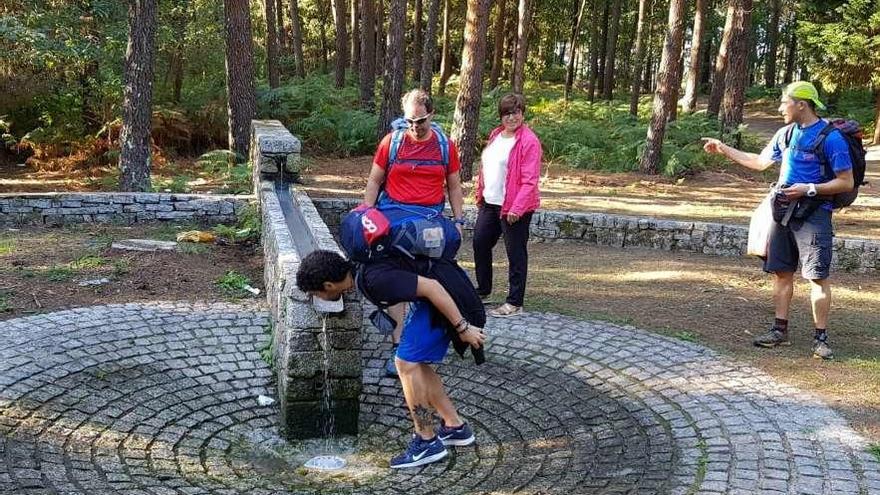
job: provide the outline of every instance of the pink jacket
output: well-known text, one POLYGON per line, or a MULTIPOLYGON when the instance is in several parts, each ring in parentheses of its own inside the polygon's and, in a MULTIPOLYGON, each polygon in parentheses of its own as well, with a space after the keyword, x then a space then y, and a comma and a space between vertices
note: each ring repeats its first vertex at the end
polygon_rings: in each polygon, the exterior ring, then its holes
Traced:
MULTIPOLYGON (((515 136, 516 140, 508 158, 504 200, 501 210, 501 214, 514 213, 520 216, 528 212, 535 211, 540 205, 540 195, 538 187, 542 155, 542 148, 539 140, 532 130, 524 124, 517 129, 515 136)), ((481 167, 477 180, 475 198, 478 205, 483 203, 483 175, 481 167)), ((503 130, 503 126, 498 126, 490 134, 487 146, 503 130)))

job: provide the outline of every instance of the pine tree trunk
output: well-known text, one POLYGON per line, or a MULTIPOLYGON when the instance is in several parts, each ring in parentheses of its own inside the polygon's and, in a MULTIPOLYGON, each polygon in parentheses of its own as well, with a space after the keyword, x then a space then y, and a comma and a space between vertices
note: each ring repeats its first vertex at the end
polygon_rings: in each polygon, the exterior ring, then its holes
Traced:
POLYGON ((375 83, 376 71, 375 66, 376 52, 375 14, 373 0, 360 0, 361 27, 360 31, 361 37, 360 48, 359 79, 360 103, 363 110, 370 112, 375 111, 375 83))
POLYGON ((678 94, 671 85, 676 79, 675 73, 681 71, 681 54, 684 25, 684 0, 670 0, 668 23, 660 66, 658 73, 657 88, 654 98, 651 119, 647 133, 646 145, 640 160, 640 170, 645 173, 656 174, 660 168, 662 158, 661 153, 669 112, 672 106, 676 103, 674 99, 678 94))
POLYGON ((685 62, 684 54, 682 52, 681 57, 678 65, 679 69, 672 77, 670 83, 673 94, 670 99, 671 104, 667 118, 669 123, 677 120, 678 105, 685 62))
POLYGON ((420 87, 430 94, 432 91, 432 84, 434 69, 434 54, 436 50, 437 27, 439 14, 439 0, 429 0, 428 14, 425 34, 424 45, 421 60, 422 65, 420 73, 421 78, 420 87))
MULTIPOLYGON (((92 0, 82 1, 82 14, 80 18, 82 22, 81 34, 89 49, 89 58, 84 64, 79 74, 79 82, 82 125, 84 130, 89 134, 98 130, 103 126, 104 117, 98 112, 101 106, 100 99, 101 74, 98 54, 101 34, 98 27, 92 0)), ((182 43, 175 46, 172 56, 172 64, 176 60, 174 56, 181 50, 182 43)))
POLYGON ((376 22, 376 77, 383 77, 385 69, 387 44, 388 43, 387 34, 385 27, 385 8, 383 0, 376 0, 375 6, 376 22))
MULTIPOLYGON (((588 94, 588 98, 591 102, 595 100, 596 88, 599 75, 598 61, 599 47, 599 17, 594 15, 591 23, 590 36, 589 65, 588 94)), ((592 5, 594 14, 598 4, 601 0, 593 0, 592 5)))
POLYGON ((691 47, 685 93, 681 110, 685 113, 691 113, 695 111, 697 98, 699 91, 700 72, 702 59, 703 43, 705 28, 705 18, 707 6, 707 0, 696 0, 693 29, 691 47))
POLYGON ((602 17, 601 29, 599 35, 599 61, 597 83, 597 93, 601 94, 604 87, 605 70, 607 58, 607 49, 608 27, 610 9, 609 0, 604 0, 604 7, 602 17))
POLYGON ((793 16, 789 27, 789 31, 786 49, 786 57, 783 82, 787 84, 792 82, 793 80, 796 64, 797 40, 795 27, 797 23, 796 17, 793 16))
POLYGON ((642 63, 645 42, 644 35, 646 19, 648 12, 648 4, 650 0, 640 0, 637 21, 635 45, 632 74, 631 87, 630 108, 629 112, 633 117, 637 117, 641 83, 642 63))
POLYGON ((506 18, 506 6, 509 0, 497 0, 498 10, 496 16, 494 28, 494 44, 492 68, 491 68, 489 85, 490 89, 495 89, 498 85, 502 70, 503 62, 504 42, 505 34, 504 26, 506 18))
POLYGON ((708 87, 711 81, 712 71, 712 62, 714 59, 713 47, 712 43, 713 39, 710 35, 704 41, 705 45, 702 49, 700 75, 697 94, 704 88, 708 87))
POLYGON ((460 90, 456 101, 451 138, 457 143, 461 165, 461 179, 466 182, 472 178, 472 168, 475 158, 479 135, 478 129, 482 96, 482 84, 488 26, 489 8, 492 0, 468 0, 466 22, 462 55, 461 81, 460 90))
POLYGON ((617 42, 620 20, 620 4, 621 0, 612 0, 611 10, 608 28, 605 57, 605 61, 606 59, 603 86, 603 99, 608 100, 613 100, 613 95, 617 42))
POLYGON ((777 58, 779 34, 780 12, 780 0, 770 0, 769 4, 770 12, 770 17, 767 29, 767 37, 768 49, 765 67, 764 80, 765 87, 770 88, 775 87, 777 74, 777 58))
POLYGON ((391 123, 401 112, 401 100, 404 77, 404 59, 406 55, 404 40, 404 27, 406 23, 406 0, 391 0, 389 5, 388 18, 388 40, 383 85, 383 97, 381 111, 377 125, 377 137, 381 139, 388 131, 391 123))
POLYGON ((531 0, 519 0, 518 24, 517 35, 517 46, 512 77, 512 92, 522 94, 524 86, 525 68, 528 53, 529 33, 529 29, 531 22, 531 0))
POLYGON ((128 0, 128 41, 124 65, 124 96, 122 112, 122 126, 120 134, 120 153, 119 162, 121 191, 150 191, 151 148, 150 143, 151 121, 152 90, 154 67, 154 50, 158 8, 156 0, 128 0))
MULTIPOLYGON (((567 101, 570 99, 570 94, 573 86, 575 67, 575 59, 577 52, 578 41, 585 10, 587 0, 580 0, 580 5, 577 12, 569 41, 568 62, 566 70, 566 75, 564 91, 564 100, 567 101)), ((575 5, 579 2, 576 0, 575 5)))
POLYGON ((350 20, 351 32, 350 40, 351 52, 349 58, 350 66, 353 73, 359 74, 359 67, 362 60, 360 57, 360 46, 361 40, 360 31, 361 27, 360 20, 360 0, 351 0, 351 16, 350 20))
POLYGON ((277 29, 279 45, 279 53, 286 53, 289 48, 290 42, 286 28, 285 30, 284 15, 284 7, 283 0, 276 0, 275 8, 277 19, 277 29))
POLYGON ((270 88, 278 88, 280 81, 279 70, 278 66, 279 54, 277 30, 277 18, 275 10, 275 0, 264 0, 265 16, 267 31, 266 41, 267 51, 267 58, 266 56, 268 80, 270 88))
POLYGON ((733 0, 735 11, 731 34, 728 68, 725 83, 726 88, 721 108, 722 134, 728 134, 737 133, 737 143, 739 139, 737 128, 742 121, 745 92, 748 80, 749 42, 753 0, 733 0))
POLYGON ((707 107, 707 116, 712 117, 716 117, 719 111, 722 98, 725 92, 725 83, 731 39, 731 33, 734 20, 735 0, 728 0, 728 6, 722 38, 716 59, 712 84, 712 89, 707 107))
POLYGON ((422 56, 423 54, 422 26, 423 10, 422 0, 414 0, 413 27, 412 52, 412 77, 414 81, 421 81, 422 56))
POLYGON ((439 96, 445 95, 445 90, 447 81, 452 74, 452 62, 450 58, 450 43, 449 38, 450 34, 449 25, 449 20, 450 0, 444 0, 443 27, 443 39, 441 53, 441 71, 438 89, 439 96))
POLYGON ((256 116, 256 105, 254 85, 254 64, 251 22, 248 0, 224 0, 225 8, 226 52, 226 61, 229 127, 229 148, 243 158, 248 157, 251 120, 256 116))
POLYGON ((332 0, 333 8, 333 15, 336 33, 335 44, 336 57, 335 72, 335 88, 343 88, 345 84, 345 74, 348 63, 347 57, 349 52, 348 40, 346 24, 346 0, 332 0))
POLYGON ((648 23, 648 32, 646 37, 648 50, 645 58, 644 69, 644 73, 642 76, 642 93, 653 93, 653 74, 652 70, 654 66, 654 45, 653 41, 654 33, 653 4, 649 10, 648 23))
POLYGON ((301 21, 298 4, 298 0, 290 0, 291 29, 291 33, 293 49, 293 53, 296 75, 301 78, 305 77, 304 59, 303 50, 303 34, 301 21))

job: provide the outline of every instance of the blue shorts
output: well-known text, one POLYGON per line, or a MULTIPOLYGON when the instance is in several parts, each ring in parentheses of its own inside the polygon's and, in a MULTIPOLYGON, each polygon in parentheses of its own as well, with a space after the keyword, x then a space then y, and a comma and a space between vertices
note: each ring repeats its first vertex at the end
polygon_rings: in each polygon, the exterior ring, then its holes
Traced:
POLYGON ((772 273, 777 272, 795 272, 800 262, 803 279, 812 280, 821 280, 829 277, 832 258, 832 252, 833 230, 830 211, 820 207, 813 212, 810 216, 802 220, 792 219, 787 227, 783 226, 776 222, 772 223, 768 246, 768 255, 764 263, 764 271, 772 273))
POLYGON ((432 307, 428 301, 419 300, 410 303, 396 355, 399 359, 413 363, 441 363, 445 357, 449 347, 450 339, 442 325, 433 326, 432 307))

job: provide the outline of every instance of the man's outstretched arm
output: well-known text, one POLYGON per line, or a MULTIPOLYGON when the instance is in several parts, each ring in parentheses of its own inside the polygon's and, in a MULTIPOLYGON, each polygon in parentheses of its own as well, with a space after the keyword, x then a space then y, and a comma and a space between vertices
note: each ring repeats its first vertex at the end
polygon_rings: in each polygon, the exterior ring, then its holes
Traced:
MULTIPOLYGON (((434 307, 449 321, 455 326, 464 319, 462 315, 451 296, 441 284, 436 280, 418 275, 416 295, 429 300, 434 307)), ((485 339, 481 328, 474 326, 468 325, 467 330, 459 334, 461 340, 469 344, 474 347, 481 347, 485 339)))
POLYGON ((759 171, 764 170, 774 164, 773 160, 754 153, 746 152, 739 150, 725 144, 719 140, 712 138, 702 138, 705 142, 703 147, 705 152, 722 155, 748 168, 759 171))

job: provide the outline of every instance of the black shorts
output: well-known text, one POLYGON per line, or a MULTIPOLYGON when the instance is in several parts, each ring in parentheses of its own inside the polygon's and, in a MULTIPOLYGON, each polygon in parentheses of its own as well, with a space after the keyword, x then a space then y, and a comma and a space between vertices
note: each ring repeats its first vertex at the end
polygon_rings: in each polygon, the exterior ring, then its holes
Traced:
POLYGON ((763 268, 767 273, 782 272, 795 272, 800 262, 803 278, 811 280, 825 279, 829 277, 832 253, 833 230, 830 211, 820 207, 813 212, 810 216, 802 220, 792 219, 787 227, 773 221, 771 228, 766 259, 763 268))

